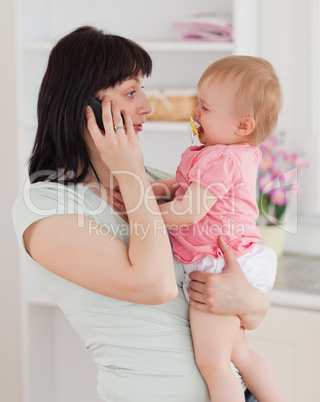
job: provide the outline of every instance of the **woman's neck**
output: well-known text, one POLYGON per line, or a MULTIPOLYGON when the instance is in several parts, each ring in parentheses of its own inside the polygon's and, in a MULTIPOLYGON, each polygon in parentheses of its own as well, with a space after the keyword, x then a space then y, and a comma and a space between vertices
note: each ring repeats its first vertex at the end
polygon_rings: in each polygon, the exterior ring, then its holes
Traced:
POLYGON ((87 176, 83 182, 82 184, 86 185, 87 186, 94 186, 96 185, 97 187, 101 186, 107 189, 114 189, 118 184, 117 180, 116 179, 108 169, 104 166, 104 169, 101 169, 97 168, 97 166, 93 164, 93 165, 95 172, 91 171, 87 176))

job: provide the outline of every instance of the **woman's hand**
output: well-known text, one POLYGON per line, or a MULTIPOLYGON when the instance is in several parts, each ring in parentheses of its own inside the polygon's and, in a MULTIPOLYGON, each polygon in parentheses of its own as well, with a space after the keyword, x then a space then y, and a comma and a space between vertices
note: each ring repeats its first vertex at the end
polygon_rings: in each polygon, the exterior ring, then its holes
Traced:
POLYGON ((102 117, 105 130, 105 134, 100 130, 96 122, 94 114, 90 106, 88 106, 86 111, 87 123, 87 127, 100 154, 102 159, 108 168, 115 174, 120 171, 138 172, 144 169, 144 165, 142 153, 137 136, 134 130, 130 115, 122 110, 125 126, 123 129, 123 120, 116 102, 110 100, 106 95, 102 99, 102 117))
POLYGON ((190 296, 190 305, 197 310, 213 314, 230 315, 238 315, 241 320, 241 324, 247 329, 253 329, 257 327, 265 316, 269 306, 269 299, 249 283, 241 269, 239 264, 234 255, 232 248, 220 237, 219 240, 219 246, 224 254, 226 264, 224 270, 221 274, 213 274, 196 271, 192 272, 189 276, 191 280, 188 291, 190 296))

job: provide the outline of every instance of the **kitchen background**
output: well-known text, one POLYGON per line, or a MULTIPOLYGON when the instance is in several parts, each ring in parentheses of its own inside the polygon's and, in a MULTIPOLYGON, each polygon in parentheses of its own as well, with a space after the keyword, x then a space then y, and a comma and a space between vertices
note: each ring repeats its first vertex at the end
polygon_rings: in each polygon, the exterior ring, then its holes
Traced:
POLYGON ((130 38, 142 44, 150 53, 154 62, 154 74, 145 84, 153 99, 155 111, 140 136, 146 164, 174 173, 182 151, 191 143, 186 120, 190 112, 171 110, 172 106, 192 104, 192 95, 202 71, 214 60, 230 54, 246 54, 264 57, 272 63, 277 71, 283 86, 285 102, 280 118, 277 132, 285 132, 284 147, 286 151, 298 152, 308 163, 308 169, 298 169, 299 199, 293 191, 285 220, 284 256, 279 258, 279 270, 276 288, 270 294, 271 308, 263 324, 249 335, 252 346, 265 357, 275 370, 289 402, 317 401, 319 397, 317 383, 320 373, 320 347, 318 342, 320 331, 320 164, 318 155, 320 150, 319 120, 320 110, 320 6, 318 0, 171 0, 156 2, 145 0, 125 0, 116 2, 107 0, 78 1, 72 0, 0 0, 0 45, 1 53, 0 76, 0 115, 1 119, 0 178, 1 189, 0 270, 0 401, 21 402, 96 402, 96 370, 90 356, 55 305, 45 294, 19 254, 11 220, 11 205, 26 179, 25 163, 31 146, 36 124, 35 117, 37 93, 50 49, 56 40, 79 25, 90 24, 130 38), (201 30, 189 32, 173 30, 173 25, 199 13, 213 13, 222 33, 217 37, 201 30), (202 41, 187 41, 186 33, 205 37, 202 41))

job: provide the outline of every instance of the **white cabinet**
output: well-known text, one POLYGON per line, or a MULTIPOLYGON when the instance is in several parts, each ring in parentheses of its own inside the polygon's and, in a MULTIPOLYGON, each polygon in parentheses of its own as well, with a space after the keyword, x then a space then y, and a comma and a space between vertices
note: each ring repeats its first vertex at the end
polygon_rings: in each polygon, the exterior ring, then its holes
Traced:
MULTIPOLYGON (((51 47, 59 38, 79 25, 93 25, 111 32, 129 37, 141 44, 150 52, 154 63, 153 75, 146 82, 147 87, 196 87, 197 82, 205 68, 217 59, 230 54, 244 54, 257 55, 259 42, 258 29, 258 2, 254 0, 202 0, 195 2, 180 0, 166 0, 155 6, 147 0, 116 2, 97 0, 93 3, 56 0, 20 0, 19 24, 20 84, 21 93, 20 102, 20 114, 23 133, 22 140, 22 160, 24 164, 30 152, 34 133, 36 114, 36 103, 39 85, 43 75, 51 47), (229 15, 233 25, 234 38, 232 42, 211 43, 177 42, 175 33, 172 28, 172 23, 182 17, 195 14, 200 12, 213 12, 218 14, 229 15)), ((182 152, 190 143, 189 134, 185 123, 181 123, 166 125, 149 122, 140 138, 145 157, 145 163, 174 172, 182 152), (165 162, 158 152, 159 141, 170 146, 165 162)))
MULTIPOLYGON (((93 25, 116 34, 126 36, 142 44, 151 54, 154 64, 154 72, 146 84, 151 87, 195 87, 201 74, 206 67, 215 60, 226 55, 244 53, 254 55, 258 54, 258 2, 254 0, 200 0, 196 2, 181 0, 163 0, 157 3, 148 0, 120 1, 96 0, 92 2, 69 0, 17 0, 16 20, 17 32, 19 124, 20 189, 27 179, 26 163, 31 150, 36 128, 36 115, 37 95, 52 44, 64 35, 80 25, 93 25), (234 38, 233 42, 217 43, 189 43, 177 42, 171 24, 182 17, 200 12, 211 12, 230 15, 234 28, 234 38)), ((71 328, 62 314, 47 297, 23 258, 21 258, 24 339, 24 365, 26 389, 23 402, 93 402, 97 400, 96 389, 96 375, 97 371, 89 354, 71 328)), ((182 152, 190 143, 186 123, 148 122, 141 137, 141 145, 144 151, 146 163, 174 173, 182 152), (166 151, 159 153, 159 148, 166 151)))
POLYGON ((319 340, 320 328, 320 312, 295 309, 285 307, 271 306, 269 312, 261 325, 254 331, 247 331, 249 342, 253 349, 259 353, 271 366, 275 372, 285 396, 287 402, 297 402, 306 401, 315 402, 319 400, 320 351, 320 344, 319 340))

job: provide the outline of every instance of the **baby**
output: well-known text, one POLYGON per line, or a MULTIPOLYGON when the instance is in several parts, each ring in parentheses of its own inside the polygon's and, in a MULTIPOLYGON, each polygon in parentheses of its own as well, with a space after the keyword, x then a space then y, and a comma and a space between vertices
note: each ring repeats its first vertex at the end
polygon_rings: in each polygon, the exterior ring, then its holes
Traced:
MULTIPOLYGON (((186 273, 184 287, 187 301, 189 297, 187 290, 189 282, 188 274, 194 270, 221 273, 225 263, 217 242, 220 235, 231 246, 245 275, 251 284, 266 293, 273 287, 276 270, 276 255, 272 249, 259 245, 261 236, 255 222, 258 215, 256 200, 256 182, 258 165, 261 159, 261 152, 257 146, 274 132, 282 105, 282 93, 278 78, 271 64, 264 59, 246 56, 231 56, 219 60, 208 67, 198 82, 198 94, 199 104, 194 112, 199 127, 197 131, 202 146, 191 146, 182 155, 175 179, 160 180, 152 184, 155 194, 160 197, 169 194, 175 199, 160 206, 164 220, 169 228, 175 257, 182 262, 186 273)), ((208 314, 190 307, 190 320, 197 364, 207 383, 213 402, 233 402, 244 401, 243 389, 231 370, 230 365, 231 360, 239 370, 247 386, 259 402, 280 402, 284 399, 274 374, 265 361, 249 348, 239 317, 208 314)))

